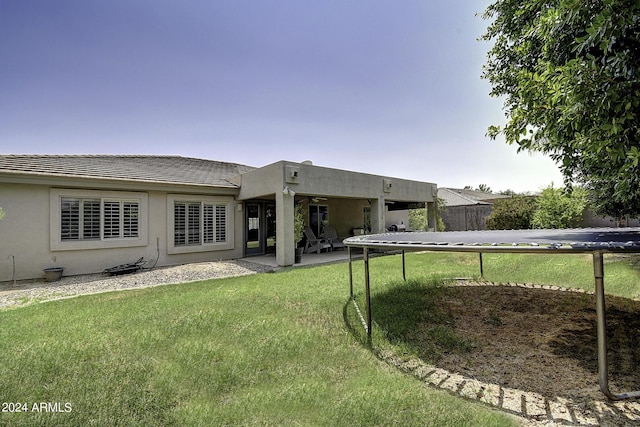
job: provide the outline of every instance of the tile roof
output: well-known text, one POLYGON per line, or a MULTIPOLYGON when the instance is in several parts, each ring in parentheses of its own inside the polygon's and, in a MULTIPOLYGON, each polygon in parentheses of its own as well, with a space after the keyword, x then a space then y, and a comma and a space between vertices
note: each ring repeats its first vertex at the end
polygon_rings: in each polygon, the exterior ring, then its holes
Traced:
POLYGON ((8 173, 12 174, 105 179, 162 183, 205 185, 223 187, 237 187, 227 179, 255 169, 256 168, 239 164, 178 156, 134 155, 0 155, 0 173, 8 173))
POLYGON ((511 196, 499 194, 489 193, 473 190, 438 187, 438 197, 444 199, 446 206, 459 206, 482 205, 492 204, 496 199, 505 198, 510 198, 511 196))

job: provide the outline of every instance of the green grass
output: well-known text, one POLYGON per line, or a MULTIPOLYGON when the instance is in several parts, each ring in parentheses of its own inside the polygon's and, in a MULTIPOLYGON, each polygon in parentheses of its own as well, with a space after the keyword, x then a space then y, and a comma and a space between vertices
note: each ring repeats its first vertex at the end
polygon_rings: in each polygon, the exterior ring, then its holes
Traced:
MULTIPOLYGON (((592 258, 589 254, 563 254, 559 255, 535 254, 510 254, 484 253, 483 258, 484 280, 507 283, 535 283, 577 288, 594 291, 594 280, 592 258)), ((406 257, 407 277, 436 276, 447 278, 461 278, 480 279, 479 254, 471 253, 441 253, 408 253, 406 257)), ((627 298, 640 299, 640 255, 613 255, 605 255, 604 278, 606 293, 627 298)), ((383 276, 383 281, 402 279, 401 272, 383 276)), ((372 278, 381 272, 372 263, 372 278)), ((398 256, 397 264, 401 266, 401 261, 398 256)))
MULTIPOLYGON (((457 278, 480 279, 479 256, 474 253, 406 253, 407 282, 402 280, 400 256, 371 259, 370 271, 374 325, 371 346, 379 351, 388 350, 397 355, 416 356, 431 363, 436 363, 443 352, 466 351, 473 345, 455 335, 454 320, 451 314, 444 309, 443 299, 450 297, 454 290, 442 284, 457 278)), ((594 291, 594 283, 592 259, 590 255, 500 254, 483 254, 484 280, 503 283, 535 283, 582 289, 594 291)), ((607 294, 633 299, 640 299, 640 256, 606 255, 605 260, 605 289, 607 294)), ((370 343, 355 308, 348 308, 346 318, 356 337, 364 344, 370 343)), ((355 288, 356 300, 362 311, 365 306, 363 276, 359 267, 354 269, 357 275, 355 288)), ((499 312, 487 321, 496 324, 500 322, 499 312)))
MULTIPOLYGON (((0 394, 2 402, 25 402, 31 409, 34 402, 72 403, 71 413, 0 413, 0 425, 137 426, 294 425, 360 426, 379 425, 512 425, 512 419, 498 412, 429 387, 382 362, 350 332, 343 316, 349 294, 347 264, 338 264, 313 268, 299 268, 276 273, 86 296, 0 312, 0 394)), ((395 269, 395 257, 377 259, 395 269)))
MULTIPOLYGON (((594 290, 594 275, 591 255, 578 254, 566 255, 510 254, 485 254, 483 258, 484 270, 486 280, 501 282, 535 283, 594 290)), ((640 270, 638 266, 639 256, 605 255, 604 276, 605 289, 608 294, 635 299, 640 298, 640 270)))
MULTIPOLYGON (((405 282, 401 281, 390 282, 383 292, 376 292, 372 297, 371 303, 375 314, 375 338, 372 344, 375 351, 388 350, 401 357, 408 355, 418 357, 427 363, 437 363, 445 353, 470 351, 472 344, 459 337, 455 331, 455 320, 444 299, 456 290, 445 285, 441 279, 409 279, 405 282)), ((364 331, 358 331, 355 326, 358 319, 355 308, 347 307, 348 318, 355 335, 360 337, 361 342, 369 343, 364 331)), ((364 308, 363 296, 358 296, 357 301, 364 308)))
MULTIPOLYGON (((71 413, 0 413, 0 425, 135 426, 294 425, 366 426, 373 425, 501 426, 514 424, 510 416, 431 388, 377 359, 369 346, 355 309, 349 301, 348 264, 336 264, 311 268, 297 268, 274 273, 87 296, 0 311, 0 397, 2 402, 25 402, 30 410, 35 402, 72 403, 71 413)), ((403 285, 400 257, 392 256, 371 259, 373 298, 380 298, 402 285, 424 304, 428 301, 414 283, 423 282, 423 277, 455 277, 479 275, 477 254, 407 254, 407 275, 412 281, 403 285)), ((538 282, 544 279, 557 285, 594 288, 590 258, 571 256, 520 258, 514 255, 485 255, 485 273, 487 280, 538 282)), ((620 296, 638 296, 638 274, 631 258, 608 263, 605 267, 607 290, 620 296)), ((405 305, 400 294, 391 313, 373 312, 375 321, 398 319, 393 329, 374 328, 373 346, 403 353, 402 322, 405 305)), ((364 307, 362 262, 354 263, 354 285, 360 307, 364 307)), ((433 339, 449 341, 452 346, 464 345, 436 326, 433 339)), ((429 321, 447 323, 447 313, 434 314, 429 321)), ((437 290, 438 278, 427 281, 437 290)), ((420 310, 420 302, 410 309, 420 310)))

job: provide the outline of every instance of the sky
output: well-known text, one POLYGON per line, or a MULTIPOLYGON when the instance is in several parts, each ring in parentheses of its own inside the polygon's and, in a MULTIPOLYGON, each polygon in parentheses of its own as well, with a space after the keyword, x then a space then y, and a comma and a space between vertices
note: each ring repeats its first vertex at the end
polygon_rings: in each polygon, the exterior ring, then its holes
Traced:
POLYGON ((281 160, 312 161, 315 165, 436 183, 441 187, 488 186, 495 191, 536 192, 552 184, 562 186, 562 177, 553 161, 540 154, 517 153, 517 148, 485 136, 489 126, 505 123, 501 100, 489 96, 490 84, 480 77, 490 44, 477 40, 488 24, 478 16, 491 1, 454 0, 442 1, 408 0, 108 0, 0 0, 0 154, 166 154, 233 162, 259 167, 281 160))

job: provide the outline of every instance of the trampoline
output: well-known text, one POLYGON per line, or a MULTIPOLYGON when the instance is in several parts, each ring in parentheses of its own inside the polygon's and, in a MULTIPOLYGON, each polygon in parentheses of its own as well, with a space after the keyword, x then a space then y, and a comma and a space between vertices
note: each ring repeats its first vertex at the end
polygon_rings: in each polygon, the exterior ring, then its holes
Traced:
POLYGON ((402 250, 402 259, 403 277, 406 278, 405 259, 405 251, 427 251, 474 252, 479 254, 481 277, 483 273, 482 253, 519 253, 570 254, 587 253, 592 255, 594 272, 597 325, 598 375, 600 389, 610 400, 620 400, 640 397, 640 391, 613 393, 609 390, 604 282, 603 254, 608 253, 640 253, 640 228, 599 228, 593 229, 530 230, 503 230, 487 231, 386 233, 351 237, 344 240, 349 252, 350 295, 353 300, 353 266, 352 248, 359 248, 363 249, 366 308, 366 324, 367 334, 371 337, 372 320, 370 291, 369 266, 370 249, 402 250))

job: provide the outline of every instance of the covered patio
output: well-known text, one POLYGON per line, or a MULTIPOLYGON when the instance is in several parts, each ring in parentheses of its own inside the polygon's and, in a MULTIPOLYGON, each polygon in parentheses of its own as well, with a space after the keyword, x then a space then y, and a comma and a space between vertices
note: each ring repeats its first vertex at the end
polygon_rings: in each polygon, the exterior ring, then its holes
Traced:
MULTIPOLYGON (((437 196, 436 184, 368 174, 316 166, 309 162, 297 163, 281 161, 246 173, 231 180, 240 187, 238 211, 257 213, 262 205, 270 216, 258 214, 248 217, 245 229, 245 241, 252 239, 253 246, 246 245, 244 256, 257 255, 247 260, 256 262, 259 257, 278 266, 289 266, 294 265, 296 243, 294 237, 294 211, 296 205, 301 205, 306 215, 305 226, 311 227, 317 235, 321 235, 323 223, 327 222, 336 229, 340 239, 355 235, 385 232, 388 210, 412 206, 426 206, 428 229, 435 229, 435 207, 437 196)), ((302 264, 312 262, 311 255, 304 254, 302 264)), ((339 253, 330 255, 327 259, 333 256, 346 259, 347 255, 345 250, 343 255, 339 253)))
MULTIPOLYGON (((290 267, 302 267, 341 262, 347 262, 349 259, 349 255, 347 250, 339 250, 341 251, 321 252, 320 254, 314 253, 305 254, 302 256, 301 263, 295 263, 290 267)), ((277 264, 275 253, 246 257, 241 260, 245 261, 276 268, 282 267, 277 264)), ((352 254, 352 258, 357 259, 358 255, 356 254, 352 254)), ((362 256, 360 253, 360 259, 362 256)))

